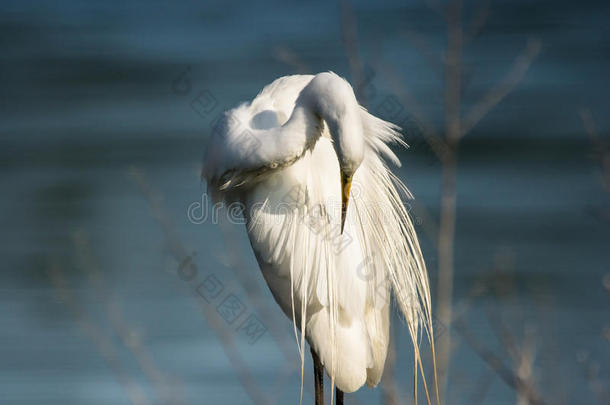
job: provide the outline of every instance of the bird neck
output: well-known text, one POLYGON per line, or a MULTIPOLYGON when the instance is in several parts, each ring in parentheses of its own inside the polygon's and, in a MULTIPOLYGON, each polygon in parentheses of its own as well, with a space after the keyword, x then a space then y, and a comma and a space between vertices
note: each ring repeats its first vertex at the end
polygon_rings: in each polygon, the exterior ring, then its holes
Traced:
POLYGON ((301 137, 306 149, 311 149, 315 144, 321 135, 324 127, 324 123, 316 113, 306 106, 297 103, 289 119, 283 127, 284 131, 281 132, 292 137, 296 136, 301 137))

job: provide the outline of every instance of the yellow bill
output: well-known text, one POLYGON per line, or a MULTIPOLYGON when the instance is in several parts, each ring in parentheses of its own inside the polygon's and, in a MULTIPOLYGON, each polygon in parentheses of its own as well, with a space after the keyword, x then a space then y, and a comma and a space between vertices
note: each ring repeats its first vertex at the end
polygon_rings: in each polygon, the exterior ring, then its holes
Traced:
POLYGON ((348 175, 341 169, 341 190, 342 196, 341 219, 341 235, 343 232, 344 226, 348 205, 350 193, 352 179, 354 175, 348 175))

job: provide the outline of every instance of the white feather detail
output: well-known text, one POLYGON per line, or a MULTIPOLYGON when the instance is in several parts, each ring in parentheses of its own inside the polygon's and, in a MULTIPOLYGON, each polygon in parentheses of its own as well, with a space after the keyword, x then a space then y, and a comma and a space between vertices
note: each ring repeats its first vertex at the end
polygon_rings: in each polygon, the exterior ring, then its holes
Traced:
POLYGON ((325 120, 308 110, 296 113, 298 96, 315 76, 289 76, 277 80, 265 88, 251 103, 242 105, 227 113, 226 124, 234 119, 246 128, 259 145, 259 150, 249 151, 253 141, 238 138, 236 129, 228 124, 214 136, 204 172, 210 189, 224 198, 239 199, 245 203, 248 235, 262 272, 277 302, 286 314, 304 334, 297 342, 304 362, 304 337, 317 352, 329 375, 341 390, 350 393, 366 383, 372 387, 379 382, 385 361, 389 337, 389 313, 391 290, 407 322, 416 355, 419 359, 419 338, 423 329, 432 337, 431 299, 427 272, 414 227, 402 199, 412 197, 407 188, 387 167, 385 159, 399 166, 400 160, 390 148, 390 144, 405 145, 397 126, 377 118, 360 107, 358 113, 365 140, 364 158, 354 175, 344 232, 340 233, 341 199, 339 162, 325 120))

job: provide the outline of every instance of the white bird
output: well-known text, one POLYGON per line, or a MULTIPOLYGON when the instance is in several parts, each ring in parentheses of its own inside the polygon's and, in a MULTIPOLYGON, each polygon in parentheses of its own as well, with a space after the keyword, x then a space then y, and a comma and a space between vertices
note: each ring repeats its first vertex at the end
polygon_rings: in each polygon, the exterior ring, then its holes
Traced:
MULTIPOLYGON (((400 165, 399 161, 388 145, 394 143, 404 145, 398 127, 374 116, 360 106, 349 83, 331 71, 314 75, 296 75, 279 78, 268 85, 251 101, 225 112, 209 139, 205 157, 203 176, 214 199, 243 203, 248 236, 263 275, 276 301, 288 317, 293 320, 303 368, 305 339, 309 342, 314 363, 316 405, 323 404, 323 368, 336 386, 337 403, 343 403, 343 392, 354 392, 365 384, 376 386, 381 379, 389 341, 389 312, 391 291, 407 323, 415 351, 416 366, 421 365, 418 342, 424 330, 429 339, 432 334, 430 294, 428 277, 414 227, 401 199, 401 193, 410 196, 406 187, 389 169, 384 160, 400 165)), ((301 397, 303 376, 301 372, 301 397)))

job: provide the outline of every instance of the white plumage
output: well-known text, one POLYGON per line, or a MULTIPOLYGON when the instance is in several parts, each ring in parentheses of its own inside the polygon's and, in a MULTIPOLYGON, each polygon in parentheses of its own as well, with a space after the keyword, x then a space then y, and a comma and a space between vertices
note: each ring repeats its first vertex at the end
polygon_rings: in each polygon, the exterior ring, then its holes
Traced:
POLYGON ((388 169, 384 160, 400 165, 399 160, 387 145, 393 143, 403 144, 396 126, 375 117, 359 105, 349 84, 333 72, 314 75, 298 75, 279 78, 264 88, 255 99, 226 112, 209 140, 203 173, 214 198, 241 202, 245 205, 248 236, 264 277, 280 307, 304 334, 298 344, 304 359, 304 336, 315 351, 328 374, 340 390, 351 393, 365 384, 375 386, 381 378, 389 340, 390 289, 407 321, 417 357, 419 353, 417 344, 422 327, 431 335, 430 295, 427 274, 413 225, 401 200, 401 194, 409 195, 407 189, 388 169), (346 227, 341 231, 343 213, 346 227), (352 186, 348 203, 350 179, 352 186))

